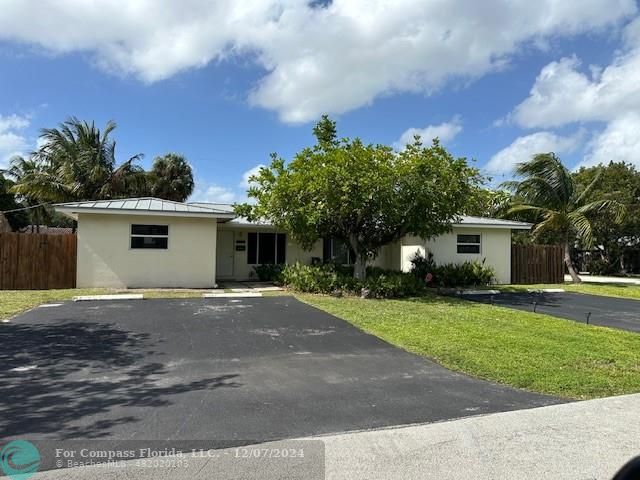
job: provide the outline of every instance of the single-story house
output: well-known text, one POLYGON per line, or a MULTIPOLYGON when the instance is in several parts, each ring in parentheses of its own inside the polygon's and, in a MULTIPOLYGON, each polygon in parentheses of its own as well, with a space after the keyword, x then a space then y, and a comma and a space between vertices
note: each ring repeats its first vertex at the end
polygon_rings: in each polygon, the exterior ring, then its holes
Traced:
MULTIPOLYGON (((210 288, 222 280, 255 280, 254 266, 262 264, 326 261, 351 262, 349 248, 335 239, 319 240, 310 251, 304 250, 284 233, 265 222, 252 223, 235 215, 230 204, 182 203, 152 198, 132 198, 117 200, 80 202, 56 204, 56 210, 78 221, 77 287, 141 288, 146 287, 210 288)), ((463 216, 447 233, 430 240, 409 236, 382 248, 372 265, 409 272, 413 255, 417 252, 433 252, 436 263, 458 263, 468 260, 483 260, 495 269, 497 283, 510 283, 511 267, 511 232, 515 229, 530 229, 529 223, 487 218, 463 216)))

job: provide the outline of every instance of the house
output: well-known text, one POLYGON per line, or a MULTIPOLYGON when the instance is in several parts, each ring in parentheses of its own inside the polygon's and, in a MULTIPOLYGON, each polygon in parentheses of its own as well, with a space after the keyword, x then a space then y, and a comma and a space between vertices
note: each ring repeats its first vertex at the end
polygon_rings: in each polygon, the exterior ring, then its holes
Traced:
MULTIPOLYGON (((307 263, 331 259, 345 263, 351 262, 349 249, 334 239, 319 240, 309 252, 303 249, 282 232, 265 222, 252 223, 235 215, 231 205, 203 203, 181 203, 153 198, 133 198, 117 200, 65 203, 55 205, 56 210, 78 221, 77 287, 147 287, 210 288, 223 280, 247 280, 255 278, 253 267, 258 264, 303 262, 307 263)), ((408 236, 397 242, 383 247, 373 264, 384 268, 409 271, 411 258, 417 252, 432 252, 437 263, 458 263, 468 260, 483 260, 494 268, 498 283, 510 283, 511 261, 511 230, 531 228, 528 223, 477 217, 461 217, 450 232, 429 240, 408 236)))

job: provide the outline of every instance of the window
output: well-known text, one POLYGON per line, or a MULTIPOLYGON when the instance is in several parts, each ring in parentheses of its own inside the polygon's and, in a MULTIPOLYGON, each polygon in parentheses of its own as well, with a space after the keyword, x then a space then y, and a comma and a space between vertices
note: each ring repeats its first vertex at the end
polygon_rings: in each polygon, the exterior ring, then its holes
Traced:
POLYGON ((355 263, 355 254, 347 243, 337 238, 325 238, 323 241, 323 262, 333 262, 344 265, 351 265, 355 263))
POLYGON ((130 245, 132 249, 168 249, 168 225, 155 225, 133 224, 131 226, 131 241, 130 245))
POLYGON ((475 235, 461 234, 457 236, 457 254, 479 254, 481 247, 481 235, 475 235))
POLYGON ((286 257, 286 235, 281 233, 273 233, 249 232, 248 237, 247 264, 284 264, 286 257))

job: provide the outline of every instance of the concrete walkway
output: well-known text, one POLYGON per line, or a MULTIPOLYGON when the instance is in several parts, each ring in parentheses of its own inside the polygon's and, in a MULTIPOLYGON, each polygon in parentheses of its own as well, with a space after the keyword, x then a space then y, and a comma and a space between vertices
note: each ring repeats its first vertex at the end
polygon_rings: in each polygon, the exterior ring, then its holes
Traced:
MULTIPOLYGON (((260 467, 237 459, 233 449, 216 451, 215 457, 189 459, 189 464, 183 468, 158 469, 136 468, 133 462, 127 462, 130 466, 110 472, 104 468, 74 468, 40 473, 34 478, 71 479, 114 478, 118 475, 131 479, 148 479, 169 478, 184 479, 235 478, 252 479, 301 478, 337 480, 346 479, 365 480, 414 479, 463 480, 535 479, 574 480, 611 479, 615 472, 633 456, 640 454, 640 394, 473 417, 445 422, 310 438, 310 446, 321 440, 325 449, 325 469, 318 461, 317 449, 312 450, 306 470, 297 465, 285 467, 282 459, 262 460, 260 467)), ((291 446, 291 442, 285 441, 259 445, 255 447, 273 449, 282 446, 291 446)))
MULTIPOLYGON (((579 274, 581 280, 586 283, 600 283, 638 285, 640 285, 640 278, 626 277, 601 276, 586 274, 579 274)), ((571 278, 570 275, 565 275, 565 281, 571 282, 571 278)))

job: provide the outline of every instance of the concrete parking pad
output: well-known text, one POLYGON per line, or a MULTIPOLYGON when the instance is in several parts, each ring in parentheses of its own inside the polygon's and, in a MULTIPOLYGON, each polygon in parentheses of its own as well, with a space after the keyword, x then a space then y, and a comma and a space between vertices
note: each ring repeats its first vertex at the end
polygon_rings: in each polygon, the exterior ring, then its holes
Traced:
POLYGON ((479 295, 466 295, 464 299, 528 311, 532 311, 595 325, 640 332, 640 300, 592 295, 577 293, 545 292, 541 293, 535 292, 505 292, 493 296, 479 295))
POLYGON ((271 440, 446 419, 553 404, 561 400, 479 380, 447 370, 430 361, 394 347, 290 296, 255 298, 147 300, 135 302, 69 302, 55 308, 33 309, 0 328, 0 429, 4 437, 68 439, 207 440, 212 449, 223 441, 245 444, 271 440))

